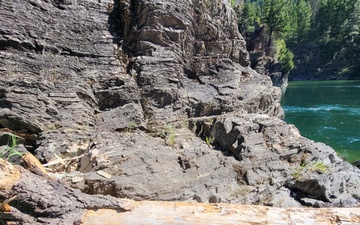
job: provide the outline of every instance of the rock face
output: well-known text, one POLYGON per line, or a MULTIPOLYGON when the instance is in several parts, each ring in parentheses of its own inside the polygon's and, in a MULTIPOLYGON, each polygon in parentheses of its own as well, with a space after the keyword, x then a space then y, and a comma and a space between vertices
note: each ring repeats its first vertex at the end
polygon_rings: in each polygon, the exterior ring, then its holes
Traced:
MULTIPOLYGON (((192 224, 228 224, 230 220, 243 224, 262 224, 275 223, 290 224, 295 221, 302 224, 337 224, 341 223, 356 224, 360 223, 360 213, 358 208, 325 208, 321 209, 303 208, 285 208, 217 203, 199 203, 152 201, 137 201, 126 199, 115 198, 111 196, 97 195, 88 195, 72 189, 48 176, 46 172, 41 175, 35 174, 19 166, 14 166, 4 160, 0 159, 0 166, 2 170, 0 174, 0 220, 2 224, 102 224, 110 225, 115 224, 177 224, 181 223, 192 224), (13 202, 13 206, 8 205, 13 202)), ((32 162, 38 162, 35 158, 32 162)))
POLYGON ((357 185, 360 181, 360 170, 341 160, 330 147, 302 138, 295 127, 282 121, 283 111, 280 106, 281 90, 273 85, 269 77, 250 69, 250 56, 245 46, 245 42, 237 28, 235 14, 227 0, 180 1, 176 0, 106 1, 79 0, 75 1, 20 0, 1 0, 0 41, 0 125, 25 138, 23 145, 46 165, 61 180, 90 194, 103 194, 140 200, 192 201, 216 203, 220 202, 282 206, 350 206, 359 204, 360 194, 357 185))
POLYGON ((294 61, 296 68, 290 72, 289 76, 289 80, 295 81, 304 80, 345 80, 358 79, 352 70, 348 70, 342 69, 349 67, 349 62, 344 61, 344 59, 339 59, 335 57, 329 59, 328 54, 326 54, 324 50, 324 46, 313 43, 307 43, 303 44, 300 44, 292 49, 294 56, 294 61))
POLYGON ((272 81, 274 86, 281 87, 286 87, 288 83, 288 75, 281 72, 282 64, 275 59, 274 54, 275 56, 275 51, 273 47, 271 47, 273 40, 270 40, 270 38, 266 31, 266 27, 264 26, 261 27, 257 25, 252 33, 248 34, 244 31, 242 32, 246 38, 247 48, 249 52, 250 56, 250 62, 251 62, 250 66, 260 74, 266 74, 270 77, 272 81))

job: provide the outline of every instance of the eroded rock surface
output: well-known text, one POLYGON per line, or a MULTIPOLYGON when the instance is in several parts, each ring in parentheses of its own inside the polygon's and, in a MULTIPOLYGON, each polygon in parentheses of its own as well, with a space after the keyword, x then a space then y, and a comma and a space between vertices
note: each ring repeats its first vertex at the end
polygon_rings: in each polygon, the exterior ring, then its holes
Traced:
POLYGON ((45 174, 37 175, 19 166, 14 166, 4 160, 0 159, 1 177, 6 179, 0 179, 0 221, 5 224, 108 224, 177 224, 181 223, 202 224, 214 223, 219 224, 228 224, 231 220, 243 224, 252 224, 256 223, 265 224, 279 223, 290 224, 295 221, 302 224, 340 224, 338 223, 356 224, 360 223, 360 211, 356 208, 324 208, 320 209, 308 208, 284 208, 233 204, 217 203, 199 203, 152 201, 137 201, 126 199, 115 198, 111 196, 97 195, 88 195, 68 187, 64 184, 52 179, 45 174), (15 205, 16 207, 10 206, 9 204, 15 205))
POLYGON ((249 54, 246 49, 244 40, 237 30, 235 14, 226 0, 182 1, 169 0, 127 1, 94 1, 88 0, 66 1, 1 0, 0 19, 0 125, 24 136, 26 148, 33 153, 59 178, 84 192, 95 194, 106 194, 140 200, 192 201, 218 203, 218 202, 283 206, 347 206, 359 204, 360 170, 339 159, 333 150, 323 144, 315 143, 301 136, 295 127, 282 121, 283 111, 280 106, 281 90, 273 86, 270 78, 251 69, 249 54))

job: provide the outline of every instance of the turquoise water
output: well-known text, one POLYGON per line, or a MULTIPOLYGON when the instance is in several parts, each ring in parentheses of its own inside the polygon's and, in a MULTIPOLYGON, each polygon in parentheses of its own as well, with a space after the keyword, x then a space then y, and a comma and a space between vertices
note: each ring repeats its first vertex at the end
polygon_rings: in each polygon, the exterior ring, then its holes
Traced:
POLYGON ((351 162, 360 160, 360 81, 302 81, 300 82, 290 82, 283 99, 282 104, 285 111, 285 120, 289 123, 296 125, 302 135, 313 140, 323 142, 335 149, 339 155, 344 157, 351 162))

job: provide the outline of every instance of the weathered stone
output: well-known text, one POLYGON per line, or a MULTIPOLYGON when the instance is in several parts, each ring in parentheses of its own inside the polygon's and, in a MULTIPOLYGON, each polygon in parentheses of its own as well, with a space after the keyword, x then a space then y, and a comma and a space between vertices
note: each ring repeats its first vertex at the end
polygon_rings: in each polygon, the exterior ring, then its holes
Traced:
POLYGON ((12 178, 9 184, 1 178, 0 187, 0 223, 38 224, 132 224, 157 224, 161 223, 172 224, 184 223, 199 224, 206 224, 210 223, 227 224, 231 221, 246 223, 259 223, 264 224, 282 223, 287 224, 295 222, 303 224, 319 224, 345 223, 358 224, 360 220, 359 210, 355 208, 312 209, 308 208, 282 208, 218 203, 219 199, 213 194, 210 200, 212 204, 201 203, 136 201, 125 199, 114 198, 110 196, 98 195, 88 195, 72 189, 47 177, 36 175, 19 167, 16 168, 0 158, 0 166, 2 170, 1 176, 12 178), (14 174, 18 174, 19 179, 15 179, 14 174))
MULTIPOLYGON (((273 86, 270 78, 248 67, 250 62, 244 39, 237 30, 235 15, 228 1, 223 0, 189 1, 162 0, 101 2, 89 0, 65 1, 1 0, 0 39, 0 72, 0 123, 2 127, 33 137, 28 150, 44 163, 70 162, 58 167, 48 167, 54 172, 62 173, 61 180, 90 194, 104 194, 135 199, 210 202, 220 202, 282 206, 317 205, 356 205, 360 199, 356 184, 360 182, 359 171, 341 160, 331 148, 302 138, 295 127, 280 120, 284 114, 280 106, 281 90, 273 86), (328 173, 312 173, 297 181, 295 175, 304 163, 308 165, 319 161, 335 169, 328 173), (80 171, 77 178, 70 178, 75 169, 80 171), (310 184, 313 180, 317 188, 313 190, 310 184), (294 193, 305 196, 295 198, 294 193), (349 171, 344 177, 343 170, 349 171)), ((15 203, 23 201, 33 206, 36 199, 23 198, 15 203)), ((59 196, 62 202, 56 209, 69 203, 66 196, 59 196)), ((14 192, 20 192, 26 184, 22 183, 14 192)))
POLYGON ((250 59, 250 66, 259 73, 268 75, 271 79, 274 86, 286 88, 288 82, 288 78, 287 74, 281 73, 282 65, 275 57, 276 53, 273 46, 274 45, 273 40, 270 40, 271 37, 267 34, 265 26, 260 26, 256 25, 254 31, 249 34, 245 34, 245 31, 241 32, 246 36, 247 50, 249 51, 250 59))

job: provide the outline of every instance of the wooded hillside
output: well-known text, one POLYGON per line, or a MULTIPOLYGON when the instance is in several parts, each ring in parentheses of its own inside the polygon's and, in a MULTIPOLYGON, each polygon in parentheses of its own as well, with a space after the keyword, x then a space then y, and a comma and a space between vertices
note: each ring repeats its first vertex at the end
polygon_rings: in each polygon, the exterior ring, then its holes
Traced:
POLYGON ((331 70, 328 74, 330 77, 334 72, 344 79, 355 79, 360 77, 357 73, 359 69, 359 49, 360 51, 359 34, 360 13, 359 9, 360 1, 356 0, 259 0, 253 1, 249 0, 245 0, 243 5, 238 6, 239 26, 243 32, 252 33, 255 25, 266 26, 268 35, 275 40, 273 46, 277 51, 278 55, 276 57, 283 62, 283 73, 288 73, 295 68, 294 72, 290 74, 290 78, 305 66, 310 68, 301 72, 310 74, 324 73, 331 70))

